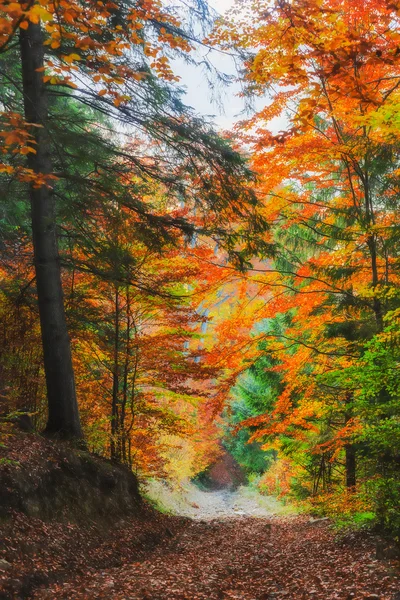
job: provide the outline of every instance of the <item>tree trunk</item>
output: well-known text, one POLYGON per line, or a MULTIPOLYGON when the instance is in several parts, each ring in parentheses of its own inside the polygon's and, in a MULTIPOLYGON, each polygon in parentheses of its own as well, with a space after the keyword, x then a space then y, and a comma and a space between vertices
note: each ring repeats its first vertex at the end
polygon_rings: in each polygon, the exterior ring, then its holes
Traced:
MULTIPOLYGON (((354 445, 349 441, 345 446, 345 464, 346 486, 349 490, 355 487, 356 483, 356 450, 354 445)), ((347 423, 351 420, 353 413, 352 403, 353 399, 353 395, 351 393, 347 393, 345 400, 346 407, 345 418, 345 423, 347 423)))
POLYGON ((120 308, 119 289, 117 284, 115 290, 115 299, 114 332, 114 349, 113 372, 112 408, 111 419, 111 442, 110 446, 111 452, 111 458, 118 461, 120 460, 120 444, 121 440, 120 435, 119 393, 119 346, 120 324, 120 308))
MULTIPOLYGON (((70 344, 65 315, 56 229, 55 202, 52 189, 46 185, 36 186, 32 183, 29 188, 31 207, 34 259, 46 381, 48 404, 48 422, 44 432, 66 438, 82 438, 76 395, 70 344)), ((47 100, 42 71, 44 60, 43 34, 40 23, 30 23, 26 30, 20 30, 20 45, 24 98, 25 118, 27 122, 32 124, 31 131, 34 141, 31 145, 35 152, 27 155, 28 168, 36 174, 51 175, 52 169, 49 135, 46 129, 47 113, 47 100)))
POLYGON ((349 444, 345 446, 345 457, 346 479, 346 487, 349 489, 355 487, 356 483, 356 454, 354 445, 349 444))
POLYGON ((127 462, 127 452, 126 443, 127 439, 126 420, 126 409, 128 405, 128 379, 130 370, 131 352, 131 316, 130 289, 128 284, 126 287, 126 336, 125 355, 123 379, 123 384, 120 423, 121 427, 121 453, 123 462, 127 462))
POLYGON ((371 260, 372 282, 374 292, 373 305, 373 309, 375 317, 376 324, 378 332, 382 332, 384 327, 383 316, 383 309, 382 304, 380 300, 376 295, 376 289, 379 283, 379 278, 377 258, 377 245, 375 236, 370 236, 367 242, 370 253, 371 260))

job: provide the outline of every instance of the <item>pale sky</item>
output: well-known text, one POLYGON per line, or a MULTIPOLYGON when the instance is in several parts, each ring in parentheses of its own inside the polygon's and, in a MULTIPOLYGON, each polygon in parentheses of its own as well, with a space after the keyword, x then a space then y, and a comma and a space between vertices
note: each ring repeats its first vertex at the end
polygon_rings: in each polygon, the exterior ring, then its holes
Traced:
MULTIPOLYGON (((183 100, 188 105, 194 108, 198 114, 212 116, 218 128, 227 130, 232 129, 233 125, 243 119, 249 118, 251 114, 243 99, 238 97, 241 87, 239 82, 219 86, 214 92, 210 89, 204 69, 186 64, 182 61, 176 61, 174 65, 174 72, 181 77, 180 85, 186 89, 186 95, 183 100)), ((236 76, 237 72, 233 58, 216 51, 210 51, 208 57, 216 69, 220 72, 236 76)), ((284 116, 273 118, 268 124, 268 128, 274 133, 287 129, 288 122, 284 116)), ((222 14, 234 5, 235 0, 208 0, 210 6, 222 14)), ((269 101, 268 96, 261 98, 256 98, 254 105, 255 110, 261 110, 269 101)))
MULTIPOLYGON (((214 93, 208 86, 207 79, 202 69, 189 66, 183 63, 179 63, 177 73, 181 78, 181 85, 186 88, 187 94, 184 101, 198 112, 205 115, 213 115, 218 126, 223 129, 230 129, 236 121, 240 120, 243 116, 238 116, 244 109, 244 101, 236 96, 240 89, 240 84, 232 84, 228 86, 218 86, 214 93), (217 97, 217 101, 213 100, 213 95, 217 97)), ((208 57, 217 70, 232 75, 236 75, 234 60, 225 55, 215 51, 210 53, 208 57)), ((234 0, 209 0, 209 5, 222 14, 234 5, 234 0)))
POLYGON ((210 5, 216 10, 222 14, 227 10, 233 6, 234 2, 233 0, 209 0, 209 5, 210 5))
MULTIPOLYGON (((183 61, 175 62, 174 70, 181 78, 180 85, 186 89, 185 104, 191 106, 200 114, 212 116, 218 128, 230 130, 235 123, 250 116, 248 110, 244 112, 246 108, 244 100, 238 96, 241 87, 239 82, 221 86, 214 92, 210 89, 206 76, 201 68, 187 65, 183 61), (216 100, 212 98, 216 95, 216 100)), ((216 69, 220 72, 236 76, 237 73, 234 60, 225 54, 215 51, 210 51, 208 57, 216 69)), ((233 6, 235 0, 208 0, 210 6, 222 14, 233 6)), ((287 120, 283 117, 275 117, 267 125, 274 134, 287 128, 287 120)), ((256 111, 262 109, 269 101, 268 97, 258 98, 254 101, 256 111)))

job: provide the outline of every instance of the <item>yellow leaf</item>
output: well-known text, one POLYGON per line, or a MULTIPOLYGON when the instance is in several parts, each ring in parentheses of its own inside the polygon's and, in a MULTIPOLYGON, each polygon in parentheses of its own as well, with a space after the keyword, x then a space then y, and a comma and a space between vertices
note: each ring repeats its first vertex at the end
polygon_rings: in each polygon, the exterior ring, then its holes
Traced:
POLYGON ((82 59, 81 58, 78 54, 74 53, 71 54, 67 56, 63 56, 63 60, 68 63, 70 64, 74 61, 78 61, 82 59))
POLYGON ((38 23, 39 21, 40 20, 44 22, 53 20, 53 15, 44 8, 38 5, 35 5, 28 13, 28 17, 30 21, 34 23, 38 23))
POLYGON ((12 166, 3 164, 0 164, 0 172, 12 173, 14 169, 13 168, 12 166))

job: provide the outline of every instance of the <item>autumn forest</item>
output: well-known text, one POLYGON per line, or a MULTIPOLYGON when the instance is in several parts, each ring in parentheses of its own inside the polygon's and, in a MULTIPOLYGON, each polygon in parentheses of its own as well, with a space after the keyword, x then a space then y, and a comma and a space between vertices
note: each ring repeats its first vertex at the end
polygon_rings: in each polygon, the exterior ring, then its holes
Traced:
POLYGON ((172 599, 363 598, 400 599, 400 474, 400 4, 395 0, 237 0, 221 7, 205 0, 0 0, 0 472, 5 550, 0 552, 0 598, 109 598, 172 599), (193 84, 187 74, 201 83, 196 92, 213 103, 215 115, 236 99, 242 107, 229 128, 191 106, 185 90, 193 84), (162 502, 185 495, 185 510, 162 502), (235 67, 229 74, 223 71, 226 59, 235 67))

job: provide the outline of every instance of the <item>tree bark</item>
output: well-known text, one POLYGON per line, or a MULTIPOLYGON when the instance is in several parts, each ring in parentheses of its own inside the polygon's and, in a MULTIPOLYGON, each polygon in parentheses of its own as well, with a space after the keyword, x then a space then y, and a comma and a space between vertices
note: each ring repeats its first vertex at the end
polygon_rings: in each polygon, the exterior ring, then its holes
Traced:
MULTIPOLYGON (((349 490, 356 487, 356 450, 354 444, 349 441, 345 446, 345 466, 346 486, 349 490)), ((345 419, 345 423, 348 423, 351 419, 353 415, 353 410, 352 406, 353 396, 351 393, 347 393, 345 401, 346 406, 345 419)))
POLYGON ((111 452, 111 458, 118 461, 120 460, 120 444, 121 440, 120 433, 119 394, 119 347, 120 325, 120 298, 118 285, 115 286, 115 304, 114 327, 114 349, 113 372, 112 408, 111 421, 111 442, 110 446, 111 452))
MULTIPOLYGON (((36 185, 32 183, 29 189, 31 208, 34 259, 46 381, 48 404, 48 420, 45 432, 65 438, 81 438, 82 434, 77 403, 70 345, 66 322, 56 230, 55 201, 52 189, 47 185, 36 185)), ((48 175, 52 173, 52 164, 50 154, 50 142, 46 126, 48 112, 46 91, 43 81, 44 50, 41 24, 29 23, 28 29, 20 31, 20 47, 24 98, 25 118, 28 123, 32 124, 31 131, 33 138, 31 146, 36 152, 27 154, 27 166, 36 174, 48 175)))
POLYGON ((354 445, 349 444, 345 446, 345 457, 346 479, 346 486, 348 489, 355 488, 356 484, 356 453, 354 445))
MULTIPOLYGON (((376 293, 376 289, 379 283, 379 278, 377 258, 377 244, 375 236, 371 235, 367 242, 370 253, 371 263, 372 279, 372 283, 374 291, 374 294, 376 293)), ((374 295, 373 304, 373 309, 375 317, 376 324, 378 332, 382 332, 384 327, 383 316, 383 310, 381 301, 374 295)))
POLYGON ((130 370, 131 352, 131 316, 130 289, 128 284, 126 287, 126 334, 125 357, 124 365, 123 384, 121 410, 120 420, 121 436, 121 453, 123 462, 126 463, 127 461, 126 440, 127 442, 126 417, 126 409, 128 405, 128 379, 130 370))

